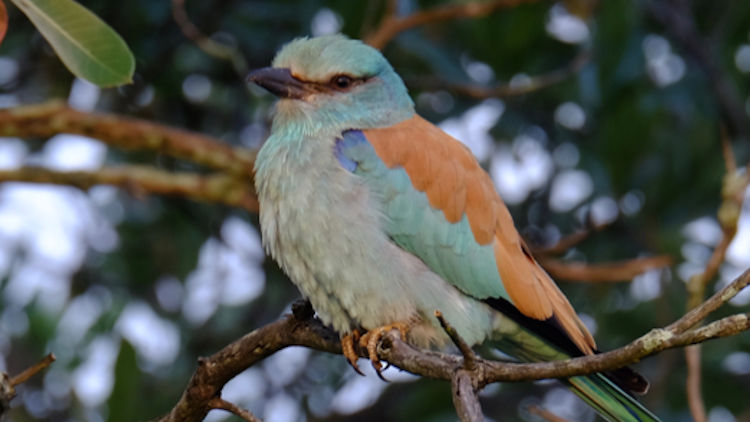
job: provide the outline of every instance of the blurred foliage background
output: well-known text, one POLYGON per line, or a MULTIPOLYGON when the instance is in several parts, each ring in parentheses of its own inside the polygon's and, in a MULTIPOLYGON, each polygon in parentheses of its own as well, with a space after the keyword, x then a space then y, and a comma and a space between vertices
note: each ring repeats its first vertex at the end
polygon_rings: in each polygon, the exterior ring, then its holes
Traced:
MULTIPOLYGON (((382 51, 407 82, 419 113, 467 143, 492 175, 523 234, 536 246, 552 245, 563 236, 593 226, 605 226, 562 256, 569 261, 598 263, 661 254, 674 257, 670 269, 650 271, 624 283, 559 283, 605 350, 621 346, 650 329, 670 323, 685 312, 685 280, 702 269, 722 233, 716 217, 725 168, 719 132, 724 121, 739 163, 747 163, 750 102, 750 1, 578 1, 524 4, 475 19, 450 20, 405 31, 389 42, 382 51), (462 94, 456 85, 523 87, 538 76, 565 67, 584 51, 591 54, 580 69, 560 82, 524 95, 482 99, 462 94)), ((256 215, 225 207, 175 198, 135 195, 102 185, 85 192, 70 188, 4 182, 0 188, 0 370, 15 374, 51 351, 59 358, 47 371, 22 385, 8 418, 14 421, 135 421, 158 417, 176 403, 200 355, 209 355, 241 335, 279 317, 300 294, 260 248, 256 215)), ((9 35, 0 46, 0 108, 62 98, 77 108, 131 115, 211 135, 235 145, 258 149, 267 135, 273 97, 245 83, 237 65, 208 55, 180 32, 169 1, 137 0, 121 2, 82 0, 83 4, 116 29, 132 49, 137 61, 134 84, 104 91, 71 76, 29 22, 9 4, 9 35)), ((389 384, 355 375, 342 358, 292 347, 235 378, 224 390, 224 398, 247 407, 265 421, 455 421, 448 383, 422 380, 388 369, 389 384)), ((268 65, 280 46, 298 36, 339 32, 361 38, 378 26, 387 8, 383 1, 305 0, 265 1, 188 1, 184 7, 194 24, 214 40, 237 49, 250 69, 268 65)), ((197 170, 190 164, 150 153, 122 152, 81 136, 59 135, 51 139, 0 138, 0 168, 34 164, 63 170, 96 169, 104 163, 141 163, 171 170, 197 170)), ((703 390, 710 422, 750 421, 750 335, 746 334, 707 343, 703 349, 703 390)), ((488 420, 537 420, 525 410, 534 403, 570 420, 593 420, 595 415, 554 381, 489 386, 481 395, 488 420)), ((670 350, 636 365, 654 384, 643 401, 666 421, 688 421, 683 351, 670 350)), ((744 204, 738 232, 712 288, 724 285, 750 265, 750 206, 744 204)), ((400 0, 396 11, 402 15, 447 4, 441 1, 400 0)), ((747 292, 731 302, 719 315, 749 309, 747 292)), ((235 417, 213 410, 209 421, 235 417)))

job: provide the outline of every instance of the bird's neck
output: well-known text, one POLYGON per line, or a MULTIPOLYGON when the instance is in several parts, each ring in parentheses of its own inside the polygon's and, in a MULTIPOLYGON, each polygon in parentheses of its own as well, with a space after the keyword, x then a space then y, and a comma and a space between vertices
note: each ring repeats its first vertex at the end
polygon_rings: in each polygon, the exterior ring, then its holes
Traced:
POLYGON ((305 180, 315 180, 319 178, 334 165, 332 152, 336 137, 340 136, 341 130, 336 133, 320 129, 319 134, 315 132, 315 123, 306 120, 292 121, 279 120, 278 114, 273 126, 272 133, 259 152, 255 164, 256 173, 255 177, 259 198, 267 200, 277 200, 299 190, 305 180))

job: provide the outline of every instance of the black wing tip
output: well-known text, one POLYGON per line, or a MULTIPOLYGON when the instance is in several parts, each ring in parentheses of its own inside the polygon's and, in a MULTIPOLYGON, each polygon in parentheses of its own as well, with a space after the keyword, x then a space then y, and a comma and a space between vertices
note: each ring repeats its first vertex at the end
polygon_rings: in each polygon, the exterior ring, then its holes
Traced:
MULTIPOLYGON (((504 314, 512 320, 550 342, 572 357, 583 356, 584 354, 565 333, 557 318, 553 316, 546 320, 535 320, 524 315, 510 302, 503 298, 488 298, 483 301, 496 310, 504 314)), ((623 367, 614 370, 605 372, 605 376, 626 392, 633 394, 642 395, 648 392, 650 385, 647 379, 637 372, 629 367, 623 367)))
POLYGON ((610 380, 626 391, 639 395, 644 395, 649 391, 650 385, 649 381, 639 373, 629 367, 624 367, 611 371, 607 372, 606 375, 610 380))

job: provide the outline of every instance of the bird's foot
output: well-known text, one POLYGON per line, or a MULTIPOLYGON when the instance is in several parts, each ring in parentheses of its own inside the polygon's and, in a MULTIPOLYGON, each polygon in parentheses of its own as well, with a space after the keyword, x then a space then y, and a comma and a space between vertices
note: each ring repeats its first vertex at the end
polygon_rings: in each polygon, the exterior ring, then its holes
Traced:
POLYGON ((361 337, 359 341, 360 346, 366 349, 368 353, 368 356, 379 378, 385 380, 381 373, 382 369, 383 368, 377 353, 377 346, 388 331, 395 329, 399 330, 400 338, 405 341, 411 324, 400 322, 395 323, 386 325, 370 330, 361 337))
POLYGON ((355 344, 360 341, 360 334, 359 330, 355 329, 351 333, 341 336, 341 341, 342 353, 345 357, 349 363, 352 368, 359 374, 364 376, 364 374, 358 367, 357 360, 358 362, 359 355, 355 349, 355 344))

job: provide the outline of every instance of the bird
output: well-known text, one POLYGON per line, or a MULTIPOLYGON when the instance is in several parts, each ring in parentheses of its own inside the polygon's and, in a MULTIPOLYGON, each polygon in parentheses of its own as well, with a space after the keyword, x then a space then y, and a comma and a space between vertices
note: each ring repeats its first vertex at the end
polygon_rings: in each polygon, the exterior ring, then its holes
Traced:
MULTIPOLYGON (((381 52, 360 41, 338 34, 294 39, 277 52, 271 66, 252 71, 246 78, 278 97, 269 136, 257 154, 254 167, 262 244, 311 304, 320 320, 340 333, 343 353, 358 372, 355 344, 364 347, 377 370, 380 366, 376 347, 384 333, 395 329, 413 347, 439 349, 450 348, 450 339, 434 315, 437 310, 468 345, 488 344, 524 362, 559 360, 598 353, 594 339, 560 289, 533 257, 491 180, 467 147, 418 115, 403 81, 381 52)), ((633 394, 645 394, 649 381, 627 367, 608 372, 568 378, 562 381, 608 421, 658 421, 657 417, 637 401, 633 394)))

